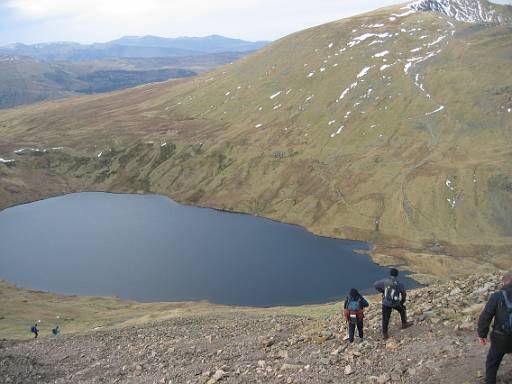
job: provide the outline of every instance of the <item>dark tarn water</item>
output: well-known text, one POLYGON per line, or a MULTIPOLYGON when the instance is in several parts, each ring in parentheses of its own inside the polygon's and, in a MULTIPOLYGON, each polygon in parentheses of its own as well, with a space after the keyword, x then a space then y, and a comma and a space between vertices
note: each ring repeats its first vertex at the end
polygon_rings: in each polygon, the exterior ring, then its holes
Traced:
MULTIPOLYGON (((297 226, 284 224, 261 218, 181 205, 165 197, 152 195, 146 196, 97 193, 80 193, 45 200, 0 211, 0 278, 24 287, 66 294, 114 296, 142 301, 180 301, 205 300, 220 304, 252 306, 298 305, 331 301, 344 297, 352 286, 364 292, 370 291, 374 281, 387 275, 389 269, 376 266, 368 256, 354 253, 354 249, 368 249, 368 245, 360 242, 333 239, 316 236, 297 226)), ((404 281, 409 287, 416 284, 405 277, 404 281)))

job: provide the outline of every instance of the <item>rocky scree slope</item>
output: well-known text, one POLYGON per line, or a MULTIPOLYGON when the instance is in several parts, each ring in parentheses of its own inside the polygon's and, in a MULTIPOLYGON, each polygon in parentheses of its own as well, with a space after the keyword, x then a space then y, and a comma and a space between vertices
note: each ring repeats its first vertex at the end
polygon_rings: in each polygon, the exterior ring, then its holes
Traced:
POLYGON ((419 0, 410 4, 411 9, 419 11, 431 11, 440 13, 453 18, 459 21, 477 23, 512 24, 512 7, 497 6, 485 0, 419 0))
MULTIPOLYGON (((512 153, 510 149, 512 120, 512 35, 510 26, 504 24, 460 21, 431 7, 426 13, 415 9, 425 2, 414 2, 345 19, 293 34, 240 61, 194 79, 153 85, 107 95, 78 98, 0 112, 0 158, 16 162, 0 165, 0 207, 71 191, 98 190, 165 194, 186 203, 251 213, 302 225, 318 234, 370 241, 376 245, 382 261, 405 263, 417 273, 438 275, 510 266, 509 250, 512 230, 512 153)), ((511 7, 492 5, 495 15, 507 15, 511 7)), ((450 2, 450 6, 466 9, 467 1, 450 2)))
MULTIPOLYGON (((7 383, 209 383, 371 383, 481 383, 486 349, 477 344, 475 328, 476 319, 489 295, 500 286, 500 274, 472 275, 474 276, 410 292, 409 315, 416 323, 412 328, 400 332, 396 313, 391 330, 392 338, 384 343, 380 335, 380 311, 378 299, 374 298, 366 315, 366 340, 349 346, 343 339, 345 332, 339 317, 314 318, 276 314, 236 314, 187 316, 173 320, 153 323, 146 326, 34 340, 29 342, 0 341, 0 381, 7 383)), ((500 376, 501 383, 507 383, 512 374, 510 359, 505 359, 500 376)))

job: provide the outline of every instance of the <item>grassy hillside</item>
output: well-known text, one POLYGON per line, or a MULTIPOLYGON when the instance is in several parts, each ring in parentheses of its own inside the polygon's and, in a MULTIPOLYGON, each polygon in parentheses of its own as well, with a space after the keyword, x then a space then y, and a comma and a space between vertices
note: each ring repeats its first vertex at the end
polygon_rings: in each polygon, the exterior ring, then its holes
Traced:
POLYGON ((512 127, 512 30, 509 26, 465 23, 431 12, 411 12, 398 6, 327 24, 291 35, 233 64, 193 79, 174 81, 106 95, 77 98, 0 112, 0 157, 16 159, 16 166, 0 166, 0 207, 70 191, 91 190, 162 193, 187 203, 247 212, 303 225, 319 234, 371 241, 377 247, 373 255, 381 262, 403 262, 419 273, 442 275, 512 265, 508 252, 512 238, 512 175, 510 146, 512 127), (12 153, 21 147, 48 148, 64 146, 64 150, 26 151, 21 157, 12 153))
POLYGON ((103 60, 71 61, 56 61, 57 64, 66 70, 81 76, 97 71, 114 70, 139 71, 176 68, 184 68, 199 73, 207 72, 246 56, 249 52, 225 52, 225 53, 190 56, 171 58, 118 58, 103 60))
POLYGON ((0 280, 0 301, 2 309, 0 313, 0 339, 9 339, 26 340, 34 337, 29 331, 31 326, 37 321, 41 320, 39 327, 43 338, 50 336, 52 328, 58 324, 65 333, 89 333, 93 331, 140 325, 159 320, 201 315, 220 316, 230 314, 245 315, 249 314, 266 315, 278 314, 285 315, 296 315, 320 318, 339 313, 340 303, 335 303, 294 307, 255 308, 245 307, 229 307, 202 302, 160 303, 142 303, 111 297, 87 297, 67 296, 34 290, 18 288, 11 284, 0 280))
POLYGON ((225 53, 173 58, 138 58, 74 61, 42 61, 27 57, 14 56, 10 55, 4 56, 0 55, 0 108, 8 108, 53 99, 57 99, 75 95, 106 92, 123 89, 149 83, 165 81, 170 79, 188 77, 209 71, 237 60, 248 53, 225 53))
POLYGON ((42 62, 29 58, 21 58, 14 56, 0 56, 0 108, 7 108, 27 103, 32 103, 44 100, 70 96, 74 94, 73 90, 84 85, 84 83, 67 73, 57 66, 47 63, 42 62))

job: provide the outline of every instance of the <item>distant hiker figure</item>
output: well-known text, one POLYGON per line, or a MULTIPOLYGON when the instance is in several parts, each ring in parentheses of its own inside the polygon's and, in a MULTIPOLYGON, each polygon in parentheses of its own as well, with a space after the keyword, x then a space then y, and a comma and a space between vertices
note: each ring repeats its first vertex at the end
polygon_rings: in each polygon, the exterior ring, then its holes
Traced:
POLYGON ((37 327, 37 323, 35 324, 31 327, 31 333, 33 333, 35 335, 34 338, 37 338, 38 336, 39 331, 37 327))
POLYGON ((54 336, 58 336, 60 333, 60 329, 58 325, 56 327, 52 329, 52 333, 54 336))
POLYGON ((364 308, 367 308, 369 305, 366 299, 355 289, 351 289, 349 294, 346 299, 344 305, 344 317, 347 322, 348 326, 348 339, 350 343, 354 343, 355 329, 357 327, 360 340, 362 340, 364 335, 363 330, 364 308))
POLYGON ((405 329, 413 325, 407 321, 407 314, 405 305, 406 299, 406 290, 402 283, 398 281, 397 277, 399 273, 397 269, 391 267, 390 272, 390 277, 376 282, 375 285, 375 289, 383 295, 382 306, 382 330, 384 339, 388 339, 389 337, 388 331, 390 318, 393 309, 399 312, 402 324, 402 329, 405 329))
POLYGON ((478 336, 482 345, 486 345, 489 332, 490 325, 494 318, 493 328, 491 335, 491 345, 487 356, 486 365, 486 384, 495 384, 497 380, 497 373, 500 365, 505 354, 512 353, 512 273, 507 273, 503 279, 503 286, 501 290, 492 294, 489 300, 479 318, 478 325, 478 336))

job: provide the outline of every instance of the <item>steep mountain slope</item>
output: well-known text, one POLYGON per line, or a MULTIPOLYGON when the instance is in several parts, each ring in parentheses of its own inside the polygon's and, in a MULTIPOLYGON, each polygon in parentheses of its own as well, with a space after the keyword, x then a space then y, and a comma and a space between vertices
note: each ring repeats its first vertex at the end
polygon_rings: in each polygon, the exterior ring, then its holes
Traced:
MULTIPOLYGON (((324 235, 368 240, 377 245, 374 255, 379 262, 404 262, 417 272, 440 275, 512 264, 507 252, 512 241, 512 175, 510 146, 512 129, 512 28, 504 22, 511 7, 493 5, 494 14, 503 24, 462 22, 439 11, 446 2, 437 1, 433 11, 416 11, 417 3, 383 9, 293 34, 232 65, 191 80, 154 85, 115 94, 81 98, 0 113, 0 157, 16 159, 16 167, 0 167, 0 199, 2 206, 67 191, 96 189, 163 193, 189 203, 248 212, 302 225, 324 235), (24 157, 11 154, 22 146, 38 148, 65 147, 64 151, 24 152, 24 157)), ((466 1, 450 1, 461 9, 466 1)), ((474 0, 472 4, 490 4, 474 0)))
POLYGON ((454 18, 459 21, 478 23, 512 24, 512 9, 509 7, 501 7, 484 0, 419 0, 410 4, 411 8, 418 11, 429 11, 438 12, 447 16, 454 18))

